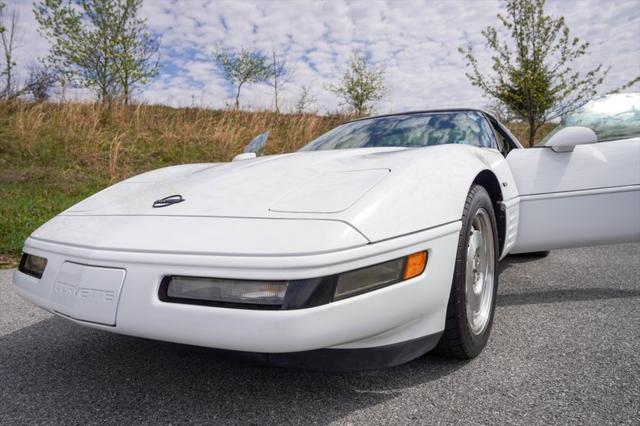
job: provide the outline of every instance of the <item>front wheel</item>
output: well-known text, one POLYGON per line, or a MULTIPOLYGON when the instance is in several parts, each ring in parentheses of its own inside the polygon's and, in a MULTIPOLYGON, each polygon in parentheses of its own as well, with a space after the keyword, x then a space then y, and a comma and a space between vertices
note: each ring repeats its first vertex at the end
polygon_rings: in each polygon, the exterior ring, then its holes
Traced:
POLYGON ((487 192, 482 186, 473 185, 467 197, 464 209, 451 291, 448 306, 444 333, 435 351, 444 355, 465 359, 469 359, 478 355, 486 345, 492 327, 498 283, 496 268, 498 261, 497 226, 492 202, 487 192))

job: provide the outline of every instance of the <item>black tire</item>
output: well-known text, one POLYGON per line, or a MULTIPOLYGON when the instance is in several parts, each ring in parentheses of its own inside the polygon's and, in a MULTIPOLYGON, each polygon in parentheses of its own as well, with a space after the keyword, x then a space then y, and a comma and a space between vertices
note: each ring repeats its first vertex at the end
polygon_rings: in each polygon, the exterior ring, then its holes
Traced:
POLYGON ((484 187, 474 184, 468 193, 462 217, 462 227, 460 234, 453 279, 446 317, 445 330, 434 352, 445 356, 463 359, 471 359, 478 355, 486 345, 490 335, 495 309, 496 297, 498 285, 498 277, 497 270, 499 251, 496 219, 492 201, 484 187), (492 230, 494 253, 493 290, 488 322, 481 334, 474 334, 467 319, 466 298, 466 276, 467 252, 472 224, 477 212, 481 208, 485 209, 489 216, 492 230))

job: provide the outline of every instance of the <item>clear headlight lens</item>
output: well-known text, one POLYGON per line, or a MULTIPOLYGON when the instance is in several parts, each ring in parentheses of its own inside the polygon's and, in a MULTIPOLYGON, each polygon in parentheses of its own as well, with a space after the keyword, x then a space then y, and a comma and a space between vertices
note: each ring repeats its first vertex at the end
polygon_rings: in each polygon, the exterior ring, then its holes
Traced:
POLYGON ((288 284, 286 281, 257 281, 231 280, 211 278, 187 277, 171 277, 166 289, 167 298, 229 303, 271 305, 282 305, 288 284))
POLYGON ((42 257, 37 256, 26 253, 24 253, 21 260, 19 267, 19 271, 37 278, 41 278, 47 264, 47 259, 42 257))

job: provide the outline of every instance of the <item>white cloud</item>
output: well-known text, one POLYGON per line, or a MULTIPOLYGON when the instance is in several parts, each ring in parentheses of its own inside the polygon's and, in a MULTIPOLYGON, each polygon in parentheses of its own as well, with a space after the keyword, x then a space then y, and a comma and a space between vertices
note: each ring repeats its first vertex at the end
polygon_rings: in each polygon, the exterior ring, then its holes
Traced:
MULTIPOLYGON (((162 72, 156 79, 141 90, 138 96, 144 101, 178 106, 197 105, 221 107, 230 102, 233 92, 216 70, 210 55, 217 45, 287 51, 288 62, 296 68, 292 80, 283 90, 283 104, 292 104, 303 85, 311 86, 320 111, 334 111, 339 103, 335 95, 326 90, 327 85, 338 80, 352 50, 357 49, 368 52, 372 60, 385 65, 389 96, 376 107, 379 112, 457 106, 484 106, 487 102, 464 76, 464 62, 457 48, 472 42, 479 57, 486 63, 490 55, 479 32, 488 25, 498 25, 495 16, 504 5, 495 0, 366 1, 304 1, 300 0, 208 1, 200 0, 178 1, 145 0, 142 12, 152 30, 161 36, 162 72)), ((547 0, 547 12, 565 17, 573 34, 591 42, 590 54, 578 63, 580 70, 588 70, 601 62, 612 67, 604 89, 614 88, 640 74, 640 8, 637 0, 617 0, 608 2, 605 8, 600 0, 547 0)), ((16 3, 20 11, 23 39, 16 58, 22 75, 28 64, 47 53, 48 43, 39 36, 29 0, 16 3)), ((256 108, 271 107, 273 101, 268 86, 253 85, 243 88, 241 103, 256 108)))

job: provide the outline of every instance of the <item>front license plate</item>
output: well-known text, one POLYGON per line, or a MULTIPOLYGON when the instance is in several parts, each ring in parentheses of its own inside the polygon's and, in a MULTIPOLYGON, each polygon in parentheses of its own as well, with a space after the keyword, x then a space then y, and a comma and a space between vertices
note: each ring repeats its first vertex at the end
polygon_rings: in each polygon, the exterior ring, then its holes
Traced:
POLYGON ((118 303, 125 275, 125 270, 121 269, 90 266, 69 262, 65 262, 58 273, 56 280, 52 289, 51 300, 51 306, 54 311, 77 320, 113 326, 116 324, 116 315, 118 303))

